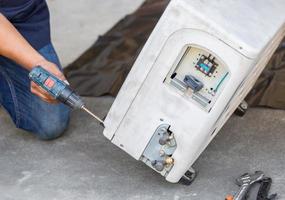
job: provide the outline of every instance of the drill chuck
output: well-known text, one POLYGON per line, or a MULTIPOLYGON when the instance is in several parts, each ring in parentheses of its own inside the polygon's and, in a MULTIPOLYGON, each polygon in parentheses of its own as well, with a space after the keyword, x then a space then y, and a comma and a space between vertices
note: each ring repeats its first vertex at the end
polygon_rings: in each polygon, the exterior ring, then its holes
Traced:
POLYGON ((81 109, 84 105, 84 103, 80 97, 73 91, 69 88, 65 88, 65 89, 61 91, 60 95, 58 96, 58 100, 63 103, 74 109, 81 109))

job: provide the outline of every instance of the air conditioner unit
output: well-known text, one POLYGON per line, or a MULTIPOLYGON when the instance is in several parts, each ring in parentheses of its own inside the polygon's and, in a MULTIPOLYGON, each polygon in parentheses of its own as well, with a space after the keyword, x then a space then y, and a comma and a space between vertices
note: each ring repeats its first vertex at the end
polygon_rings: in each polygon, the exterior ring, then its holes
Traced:
POLYGON ((136 159, 141 161, 161 174, 170 182, 178 182, 182 177, 189 176, 187 172, 199 156, 215 136, 247 94, 254 84, 283 37, 285 32, 285 4, 283 0, 222 0, 172 0, 160 20, 141 52, 111 108, 105 121, 104 135, 116 145, 136 159))

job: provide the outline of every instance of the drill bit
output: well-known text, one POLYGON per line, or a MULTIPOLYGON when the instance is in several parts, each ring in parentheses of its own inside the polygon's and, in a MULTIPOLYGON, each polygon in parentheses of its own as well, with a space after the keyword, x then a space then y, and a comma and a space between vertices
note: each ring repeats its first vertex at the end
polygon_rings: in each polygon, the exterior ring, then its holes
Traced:
POLYGON ((105 129, 104 121, 97 116, 89 110, 84 106, 81 107, 81 108, 94 118, 101 123, 99 124, 102 125, 105 129))

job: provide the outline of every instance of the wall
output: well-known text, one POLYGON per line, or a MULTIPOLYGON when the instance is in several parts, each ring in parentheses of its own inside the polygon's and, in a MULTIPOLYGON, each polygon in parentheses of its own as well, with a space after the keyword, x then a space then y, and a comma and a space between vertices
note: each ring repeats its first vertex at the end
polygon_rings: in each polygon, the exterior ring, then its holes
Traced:
POLYGON ((50 9, 51 17, 52 39, 63 66, 67 65, 77 58, 81 54, 90 46, 94 43, 98 36, 105 33, 109 29, 121 18, 135 10, 144 0, 77 0, 73 1, 69 0, 47 0, 50 9))

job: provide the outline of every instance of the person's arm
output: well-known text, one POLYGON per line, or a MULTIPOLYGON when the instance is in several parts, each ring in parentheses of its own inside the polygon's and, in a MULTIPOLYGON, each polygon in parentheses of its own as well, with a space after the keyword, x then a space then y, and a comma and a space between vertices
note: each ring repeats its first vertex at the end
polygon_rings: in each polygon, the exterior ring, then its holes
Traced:
MULTIPOLYGON (((34 67, 39 65, 41 66, 61 79, 65 81, 65 78, 61 71, 57 67, 56 65, 48 61, 35 50, 25 39, 9 21, 0 13, 0 55, 8 58, 14 61, 23 67, 30 71, 34 67)), ((45 101, 52 103, 57 102, 49 94, 33 83, 31 83, 31 92, 35 94, 45 101)))

